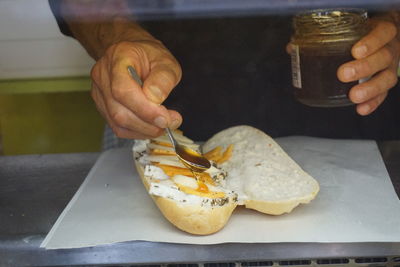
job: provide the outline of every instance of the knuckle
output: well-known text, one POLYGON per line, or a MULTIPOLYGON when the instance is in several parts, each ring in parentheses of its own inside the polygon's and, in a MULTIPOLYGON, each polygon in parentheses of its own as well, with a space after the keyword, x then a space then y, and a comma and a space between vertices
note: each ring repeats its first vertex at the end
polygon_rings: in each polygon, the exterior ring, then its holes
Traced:
POLYGON ((111 85, 111 93, 114 99, 118 100, 119 101, 123 100, 124 98, 124 94, 123 90, 120 89, 120 87, 111 85))
POLYGON ((178 84, 182 77, 182 70, 180 65, 178 61, 169 53, 168 53, 164 55, 163 59, 160 59, 160 62, 167 67, 168 71, 169 74, 174 86, 177 84, 178 84))
POLYGON ((358 71, 359 76, 363 76, 363 74, 367 74, 368 75, 372 74, 373 70, 371 63, 369 60, 362 60, 359 62, 359 66, 358 71))
POLYGON ((132 113, 139 117, 146 117, 146 116, 149 112, 148 106, 144 105, 140 105, 134 104, 136 105, 131 105, 129 108, 132 113))
POLYGON ((119 42, 114 44, 110 46, 109 50, 112 52, 114 52, 126 49, 128 46, 129 48, 130 42, 126 41, 121 41, 119 42))
POLYGON ((125 112, 119 111, 117 111, 113 113, 112 112, 111 117, 112 121, 117 125, 121 127, 126 127, 127 125, 127 114, 126 116, 125 112))
POLYGON ((106 56, 109 60, 114 62, 114 64, 117 64, 122 62, 126 62, 128 58, 137 60, 139 57, 139 45, 133 42, 127 41, 121 41, 110 46, 107 50, 106 56))
POLYGON ((92 68, 90 73, 90 77, 94 80, 97 80, 100 76, 100 62, 97 62, 92 68))
POLYGON ((168 70, 164 70, 160 71, 159 75, 160 79, 160 80, 165 87, 169 88, 175 86, 177 83, 178 78, 175 73, 175 72, 169 69, 168 70))

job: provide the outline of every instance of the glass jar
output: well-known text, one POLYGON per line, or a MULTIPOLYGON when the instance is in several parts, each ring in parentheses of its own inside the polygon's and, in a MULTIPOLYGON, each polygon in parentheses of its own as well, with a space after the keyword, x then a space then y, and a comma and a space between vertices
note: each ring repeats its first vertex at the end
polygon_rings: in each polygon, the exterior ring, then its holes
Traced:
POLYGON ((351 54, 351 48, 355 43, 368 33, 368 17, 366 11, 359 9, 323 9, 309 11, 296 15, 293 19, 294 33, 291 40, 293 46, 291 58, 292 58, 292 78, 296 99, 306 105, 318 107, 335 107, 351 105, 353 104, 348 97, 348 91, 359 82, 344 83, 339 81, 337 77, 337 69, 344 63, 354 60, 351 54))

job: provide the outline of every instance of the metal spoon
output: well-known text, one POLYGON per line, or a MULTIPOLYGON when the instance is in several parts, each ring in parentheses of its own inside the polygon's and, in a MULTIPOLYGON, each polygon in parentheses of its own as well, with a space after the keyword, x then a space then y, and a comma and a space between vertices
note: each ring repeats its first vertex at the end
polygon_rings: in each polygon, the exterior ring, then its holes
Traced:
MULTIPOLYGON (((174 137, 170 129, 167 127, 165 130, 172 144, 176 154, 179 160, 188 168, 193 172, 197 173, 201 173, 205 171, 211 167, 211 163, 200 153, 192 149, 178 143, 174 137)), ((143 83, 135 70, 132 66, 128 66, 128 70, 132 78, 142 87, 143 83)))
POLYGON ((211 164, 203 155, 196 151, 183 145, 180 145, 173 136, 173 135, 169 128, 166 128, 167 135, 168 135, 173 145, 175 151, 178 157, 183 164, 194 172, 199 173, 203 172, 210 168, 211 164))

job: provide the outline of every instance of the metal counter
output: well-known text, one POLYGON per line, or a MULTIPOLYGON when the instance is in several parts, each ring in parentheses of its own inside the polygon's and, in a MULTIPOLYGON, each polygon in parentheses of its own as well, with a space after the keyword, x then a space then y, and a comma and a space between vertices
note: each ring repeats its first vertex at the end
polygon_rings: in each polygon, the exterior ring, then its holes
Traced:
MULTIPOLYGON (((366 257, 387 257, 383 264, 391 263, 387 266, 400 266, 400 243, 293 243, 247 244, 192 245, 160 243, 138 241, 78 249, 46 250, 38 247, 60 214, 81 184, 99 155, 98 153, 80 153, 73 154, 33 155, 0 157, 0 266, 39 266, 107 264, 114 265, 200 263, 225 263, 217 266, 265 266, 278 264, 283 265, 297 265, 289 263, 300 263, 300 265, 316 265, 319 259, 351 259, 350 263, 358 263, 354 259, 366 257)), ((378 143, 385 163, 397 193, 400 197, 400 141, 378 143)))

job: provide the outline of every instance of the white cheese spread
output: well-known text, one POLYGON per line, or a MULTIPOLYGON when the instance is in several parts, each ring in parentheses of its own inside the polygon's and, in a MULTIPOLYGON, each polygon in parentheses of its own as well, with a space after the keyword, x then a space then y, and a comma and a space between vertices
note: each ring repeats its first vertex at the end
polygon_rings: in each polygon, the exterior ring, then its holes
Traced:
POLYGON ((152 165, 146 165, 144 169, 144 175, 149 178, 152 179, 162 180, 169 179, 169 176, 165 174, 163 170, 160 168, 156 166, 152 165))

